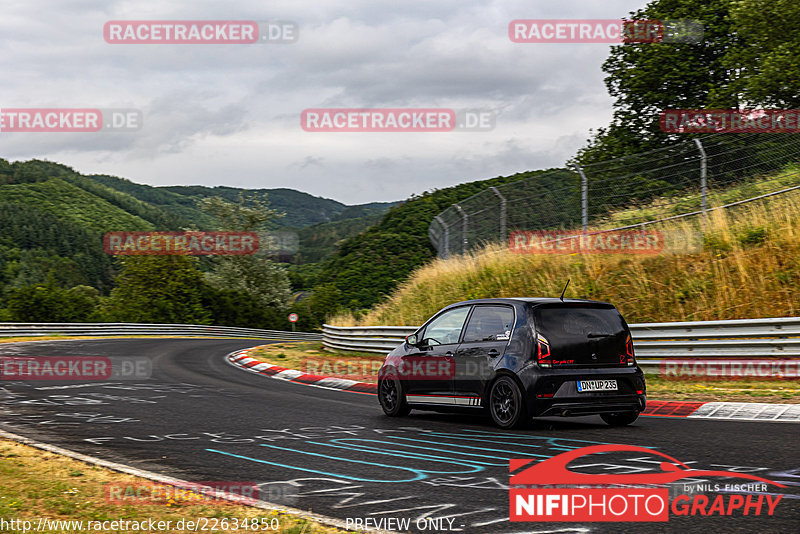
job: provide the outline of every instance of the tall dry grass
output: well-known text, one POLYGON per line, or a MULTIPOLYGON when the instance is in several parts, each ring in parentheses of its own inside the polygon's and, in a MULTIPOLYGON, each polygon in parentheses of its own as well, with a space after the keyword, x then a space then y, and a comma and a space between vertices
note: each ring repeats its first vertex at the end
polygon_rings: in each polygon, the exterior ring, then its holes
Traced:
POLYGON ((517 254, 502 246, 493 245, 465 256, 436 260, 420 268, 385 301, 358 319, 348 314, 331 317, 329 323, 341 325, 419 325, 442 307, 454 302, 476 298, 524 296, 558 296, 567 280, 571 280, 566 297, 602 300, 614 303, 630 322, 646 322, 791 316, 800 313, 800 192, 793 192, 738 207, 710 212, 705 226, 700 218, 665 223, 652 227, 670 236, 671 250, 657 255, 589 254, 557 255, 517 254))

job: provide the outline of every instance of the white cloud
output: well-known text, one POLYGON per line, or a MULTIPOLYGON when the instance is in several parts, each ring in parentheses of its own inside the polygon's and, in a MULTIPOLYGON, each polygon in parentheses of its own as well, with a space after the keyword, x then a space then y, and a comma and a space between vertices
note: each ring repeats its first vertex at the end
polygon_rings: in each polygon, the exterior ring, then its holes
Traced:
POLYGON ((549 3, 463 0, 392 2, 388 0, 239 2, 235 5, 206 0, 180 2, 75 0, 33 0, 6 7, 0 25, 0 67, 6 75, 0 90, 0 107, 121 107, 142 109, 145 125, 140 131, 120 133, 40 134, 0 133, 0 156, 10 159, 43 158, 68 164, 82 172, 115 174, 141 183, 227 185, 243 187, 291 187, 350 203, 402 199, 414 193, 467 181, 563 164, 584 142, 590 129, 605 125, 611 117, 611 101, 606 92, 600 67, 608 52, 607 44, 516 45, 507 38, 507 24, 515 18, 620 18, 645 4, 645 0, 611 0, 600 3, 571 0, 549 3), (324 107, 434 107, 491 109, 497 113, 497 127, 487 133, 309 133, 301 130, 299 116, 303 108, 324 107), (197 20, 292 20, 300 26, 300 39, 293 45, 108 45, 102 38, 105 21, 130 19, 197 20))

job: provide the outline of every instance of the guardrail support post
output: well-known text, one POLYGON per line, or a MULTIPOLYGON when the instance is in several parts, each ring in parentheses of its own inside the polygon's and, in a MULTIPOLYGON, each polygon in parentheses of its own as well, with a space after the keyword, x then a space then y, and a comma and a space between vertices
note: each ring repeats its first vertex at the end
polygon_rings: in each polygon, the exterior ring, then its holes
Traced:
POLYGON ((438 215, 433 218, 438 221, 443 230, 443 238, 440 240, 438 249, 439 257, 443 258, 447 258, 449 255, 449 225, 446 225, 439 215, 438 215))
POLYGON ((707 155, 701 142, 697 137, 694 140, 701 155, 701 172, 700 176, 701 180, 700 184, 701 188, 701 207, 703 222, 705 225, 707 214, 707 155))
POLYGON ((466 254, 468 247, 468 216, 466 212, 457 204, 452 204, 459 212, 462 216, 462 254, 466 254))
POLYGON ((581 178, 581 219, 582 229, 585 234, 588 230, 588 180, 581 166, 577 165, 573 165, 578 172, 581 178))
POLYGON ((490 185, 489 189, 500 199, 500 236, 504 244, 507 244, 507 201, 505 197, 498 191, 496 187, 490 185))

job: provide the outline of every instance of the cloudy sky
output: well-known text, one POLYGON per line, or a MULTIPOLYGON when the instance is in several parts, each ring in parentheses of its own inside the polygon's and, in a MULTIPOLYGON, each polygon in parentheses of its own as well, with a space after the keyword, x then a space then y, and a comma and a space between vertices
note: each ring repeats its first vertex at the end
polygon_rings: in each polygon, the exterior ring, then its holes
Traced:
POLYGON ((508 23, 515 19, 616 19, 646 5, 646 0, 561 0, 557 2, 442 0, 358 0, 193 1, 30 0, 3 5, 0 27, 0 62, 5 76, 0 89, 0 108, 132 108, 142 111, 143 127, 134 132, 56 133, 0 132, 0 157, 12 160, 38 158, 65 163, 84 173, 106 173, 153 185, 196 184, 259 188, 290 187, 350 204, 404 199, 411 194, 468 181, 563 164, 585 142, 591 128, 606 126, 611 116, 611 101, 606 92, 600 67, 610 48, 605 44, 516 44, 508 39, 508 23), (497 115, 494 130, 477 132, 328 133, 303 131, 299 115, 307 108, 409 108, 488 109, 497 115), (299 26, 299 37, 294 44, 108 44, 103 37, 103 25, 109 20, 290 20, 299 26))

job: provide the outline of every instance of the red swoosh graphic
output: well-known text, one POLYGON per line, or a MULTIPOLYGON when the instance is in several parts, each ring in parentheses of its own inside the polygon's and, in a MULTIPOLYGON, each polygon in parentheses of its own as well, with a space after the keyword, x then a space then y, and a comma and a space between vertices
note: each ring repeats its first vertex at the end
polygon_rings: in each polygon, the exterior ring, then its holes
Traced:
MULTIPOLYGON (((687 478, 706 476, 717 476, 742 478, 765 483, 784 488, 787 486, 755 475, 721 470, 696 470, 672 457, 655 450, 637 446, 612 444, 585 447, 564 453, 540 462, 525 470, 510 477, 510 485, 585 485, 612 484, 664 484, 687 478), (661 463, 660 468, 665 472, 659 473, 621 474, 589 474, 570 471, 566 466, 572 461, 580 457, 602 452, 636 452, 657 455, 670 461, 661 463)), ((511 466, 520 466, 523 460, 512 460, 511 466)))

